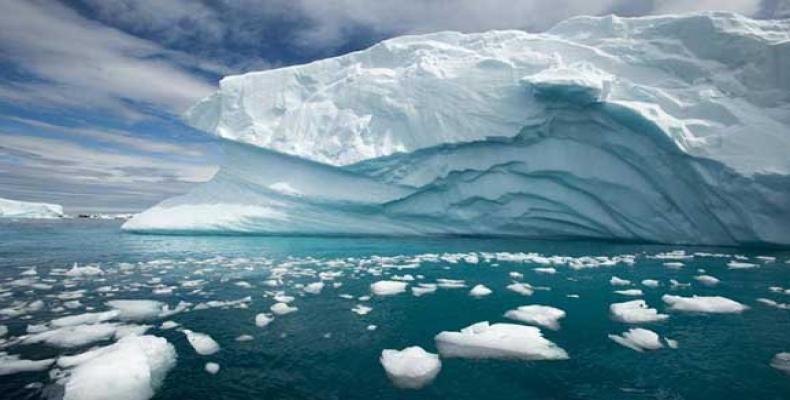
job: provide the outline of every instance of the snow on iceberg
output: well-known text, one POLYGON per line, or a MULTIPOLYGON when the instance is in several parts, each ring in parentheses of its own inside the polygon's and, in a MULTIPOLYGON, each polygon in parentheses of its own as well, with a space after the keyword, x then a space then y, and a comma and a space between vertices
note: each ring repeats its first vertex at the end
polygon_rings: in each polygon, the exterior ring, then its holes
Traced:
POLYGON ((54 204, 33 202, 20 201, 0 198, 0 218, 20 218, 45 219, 60 218, 64 216, 63 210, 62 206, 54 204))
POLYGON ((671 310, 687 312, 710 313, 740 313, 748 309, 749 307, 728 298, 720 296, 698 296, 686 297, 670 295, 665 295, 661 297, 671 310))
POLYGON ((467 34, 448 32, 394 38, 360 51, 307 64, 223 78, 219 90, 186 113, 190 125, 222 138, 226 158, 214 179, 183 196, 169 199, 125 222, 126 231, 167 233, 356 234, 413 235, 446 234, 508 235, 556 238, 579 237, 696 244, 790 244, 790 143, 788 109, 790 102, 790 20, 754 20, 731 13, 718 13, 641 17, 575 17, 539 35, 514 30, 467 34))

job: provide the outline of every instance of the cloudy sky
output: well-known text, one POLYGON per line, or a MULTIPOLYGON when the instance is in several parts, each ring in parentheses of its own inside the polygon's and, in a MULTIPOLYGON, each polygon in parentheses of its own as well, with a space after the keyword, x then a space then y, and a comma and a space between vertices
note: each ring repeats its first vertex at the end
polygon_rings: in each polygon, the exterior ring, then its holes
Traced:
POLYGON ((515 28, 538 32, 565 18, 576 15, 638 15, 706 10, 727 10, 761 18, 790 16, 790 0, 336 0, 0 0, 0 197, 61 203, 70 211, 132 211, 142 209, 211 177, 221 156, 214 140, 181 124, 179 116, 192 104, 212 91, 221 76, 302 63, 367 47, 377 41, 400 34, 443 30, 478 31, 501 28, 515 28))

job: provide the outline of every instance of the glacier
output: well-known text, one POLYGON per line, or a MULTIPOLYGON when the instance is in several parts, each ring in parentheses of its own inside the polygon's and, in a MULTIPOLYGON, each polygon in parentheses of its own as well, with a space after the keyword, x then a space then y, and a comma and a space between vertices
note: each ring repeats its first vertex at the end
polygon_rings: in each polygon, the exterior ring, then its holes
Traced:
POLYGON ((0 218, 20 218, 43 219, 60 218, 64 216, 63 210, 62 206, 55 204, 20 201, 0 198, 0 218))
POLYGON ((449 32, 397 37, 363 50, 306 64, 223 78, 218 91, 189 109, 185 117, 191 126, 219 137, 225 154, 223 164, 213 179, 182 196, 170 198, 126 221, 123 230, 142 233, 191 233, 362 235, 497 235, 560 239, 579 238, 686 244, 747 245, 790 245, 790 20, 756 20, 730 13, 704 13, 628 18, 612 16, 571 18, 540 34, 513 30, 466 34, 449 32))

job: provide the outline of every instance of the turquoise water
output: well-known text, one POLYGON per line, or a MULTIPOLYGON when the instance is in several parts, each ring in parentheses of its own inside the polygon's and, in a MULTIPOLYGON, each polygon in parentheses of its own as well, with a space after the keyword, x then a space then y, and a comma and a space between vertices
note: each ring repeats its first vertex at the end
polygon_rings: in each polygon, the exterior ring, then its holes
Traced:
MULTIPOLYGON (((0 309, 15 302, 43 298, 47 306, 41 311, 0 321, 9 327, 9 336, 21 336, 28 324, 43 323, 60 316, 87 312, 84 308, 54 312, 59 292, 85 289, 82 305, 103 311, 110 299, 154 299, 173 305, 182 300, 192 303, 252 297, 246 308, 191 310, 168 318, 189 329, 211 335, 223 349, 212 356, 199 356, 177 330, 160 330, 156 319, 148 334, 164 337, 175 346, 179 359, 155 394, 155 399, 625 399, 790 399, 790 378, 769 366, 773 354, 790 350, 790 311, 758 303, 757 297, 790 303, 790 295, 770 291, 770 286, 790 287, 790 252, 765 249, 701 248, 592 242, 560 242, 505 239, 440 238, 181 237, 123 234, 117 221, 0 222, 0 288, 0 309), (436 353, 433 337, 441 331, 460 329, 478 321, 506 322, 503 312, 527 304, 552 305, 568 312, 559 331, 543 330, 545 336, 570 353, 569 361, 523 361, 443 359, 442 371, 432 384, 418 391, 399 390, 390 383, 377 359, 382 349, 417 345, 436 353), (637 256, 634 263, 577 270, 560 264, 555 274, 539 274, 532 269, 543 265, 484 258, 486 252, 535 252, 547 256, 637 256), (363 301, 343 298, 339 295, 368 296, 370 283, 398 274, 422 275, 418 282, 432 282, 437 278, 464 279, 467 289, 438 289, 436 293, 415 298, 410 292, 363 301), (660 297, 667 293, 679 295, 722 295, 751 307, 741 314, 692 314, 667 311, 660 297), (28 268, 36 265, 39 279, 46 279, 51 268, 69 268, 73 263, 97 265, 106 272, 101 278, 78 279, 75 287, 63 288, 67 280, 57 276, 47 290, 9 284, 28 268), (264 284, 276 267, 285 267, 281 290, 296 297, 297 312, 278 317, 266 328, 255 327, 254 317, 275 302, 264 294, 275 289, 264 284), (618 345, 607 337, 637 325, 679 341, 679 348, 640 353, 618 345), (629 325, 610 320, 608 304, 639 298, 672 317, 663 322, 629 325), (476 252, 480 262, 423 261, 413 269, 380 268, 408 264, 410 256, 476 252), (672 250, 724 254, 728 257, 695 256, 679 269, 668 268, 663 260, 648 257, 672 250), (342 272, 317 295, 302 294, 297 285, 316 281, 313 271, 342 272), (526 297, 507 290, 511 271, 523 273, 523 281, 544 289, 526 297), (629 288, 642 288, 645 296, 633 298, 615 294, 609 280, 613 275, 636 282, 629 288), (717 287, 705 287, 692 279, 700 268, 722 280, 717 287), (752 269, 728 269, 727 264, 736 253, 760 267, 752 269), (479 282, 494 290, 492 295, 477 299, 466 292, 479 282), (198 279, 205 281, 199 293, 183 287, 180 282, 198 279), (208 360, 222 365, 218 375, 208 375, 202 368, 208 360), (358 315, 349 310, 358 303, 374 307, 368 315, 358 315), (661 285, 654 289, 638 284, 642 279, 657 279, 661 285), (154 288, 163 285, 176 287, 170 294, 153 294, 154 288), (109 285, 119 289, 110 296, 95 289, 109 285), (237 343, 236 336, 249 333, 255 340, 237 343), (671 287, 669 279, 692 284, 688 287, 671 287), (756 256, 776 256, 776 262, 765 262, 756 256)), ((0 376, 0 398, 57 397, 59 390, 45 371, 0 376)), ((3 350, 30 360, 83 352, 85 348, 64 350, 43 345, 18 345, 3 350)))

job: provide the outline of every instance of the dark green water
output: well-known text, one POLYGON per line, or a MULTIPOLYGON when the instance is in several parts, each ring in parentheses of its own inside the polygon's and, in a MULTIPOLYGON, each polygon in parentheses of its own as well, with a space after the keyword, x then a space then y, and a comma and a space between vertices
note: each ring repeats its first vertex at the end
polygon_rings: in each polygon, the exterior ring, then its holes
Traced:
MULTIPOLYGON (((0 321, 9 327, 9 336, 23 335, 27 324, 43 323, 60 316, 87 312, 84 308, 50 312, 60 301, 52 296, 66 290, 86 289, 81 303, 98 311, 112 298, 158 300, 173 305, 181 300, 194 303, 252 297, 248 308, 192 310, 169 318, 192 330, 210 334, 223 348, 212 356, 198 356, 179 331, 152 328, 147 333, 165 338, 175 346, 179 359, 157 391, 155 399, 679 399, 790 399, 790 379, 768 365, 774 353, 790 350, 790 311, 757 303, 757 297, 790 303, 790 295, 770 291, 770 286, 790 287, 790 252, 764 249, 701 248, 592 242, 560 242, 505 239, 443 238, 178 237, 123 234, 118 229, 119 223, 110 221, 60 221, 27 223, 0 222, 0 275, 2 294, 0 309, 16 301, 43 298, 48 307, 41 311, 0 321), (502 317, 505 311, 527 304, 552 305, 568 312, 559 331, 544 330, 544 335, 570 353, 569 361, 520 361, 444 359, 441 373, 432 384, 416 392, 393 388, 377 359, 382 349, 417 345, 436 353, 433 337, 442 330, 457 330, 478 321, 511 322, 502 317), (556 266, 557 274, 540 274, 533 271, 539 264, 480 259, 480 263, 428 261, 413 269, 381 268, 381 257, 471 252, 535 252, 547 256, 636 256, 636 264, 575 270, 565 265, 556 266), (374 297, 365 303, 338 295, 368 296, 370 283, 397 274, 423 275, 419 282, 432 282, 438 278, 465 279, 467 289, 439 289, 436 293, 416 298, 409 292, 389 297, 374 297), (106 272, 101 279, 79 279, 76 287, 64 288, 62 278, 54 279, 52 290, 41 290, 10 285, 27 267, 36 266, 39 277, 46 278, 50 268, 70 268, 73 263, 96 264, 106 272), (741 314, 692 314, 667 311, 660 297, 668 293, 679 295, 722 295, 751 307, 741 314), (272 267, 287 267, 280 290, 296 297, 297 313, 277 317, 268 327, 258 329, 253 322, 257 313, 266 312, 275 301, 264 296, 272 267), (606 338, 638 325, 679 341, 679 348, 637 353, 606 338), (652 307, 672 315, 667 321, 630 326, 610 320, 608 304, 642 298, 652 307), (667 268, 663 260, 647 257, 672 250, 743 255, 760 267, 746 270, 727 269, 728 257, 695 256, 679 269, 667 268), (342 272, 317 295, 302 295, 297 286, 318 280, 309 271, 342 272), (507 290, 511 270, 523 273, 525 283, 549 288, 525 297, 507 290), (635 282, 645 295, 633 298, 615 294, 609 280, 614 275, 635 282), (722 280, 716 287, 701 286, 693 278, 700 268, 722 280), (479 282, 494 290, 492 295, 476 300, 466 292, 479 282), (179 286, 182 281, 197 279, 207 281, 198 294, 179 286), (363 317, 349 311, 355 304, 368 304, 374 310, 363 317), (208 360, 222 365, 218 375, 208 375, 202 368, 208 360), (176 286, 171 294, 153 294, 156 285, 176 286), (95 290, 109 284, 120 289, 110 297, 95 290), (660 287, 650 288, 638 284, 643 278, 660 280, 660 287), (235 338, 245 333, 255 337, 251 342, 237 342, 235 338), (672 288, 669 279, 692 284, 688 287, 672 288), (777 261, 766 263, 755 256, 774 256, 777 261), (345 267, 325 262, 344 259, 345 267), (365 329, 370 323, 379 327, 372 332, 365 329), (252 285, 248 288, 236 285, 241 280, 252 285)), ((0 399, 37 398, 56 391, 46 371, 0 376, 0 399), (43 388, 24 388, 33 381, 42 383, 43 388)), ((20 345, 3 350, 32 359, 83 352, 85 348, 65 350, 41 345, 20 345)))

